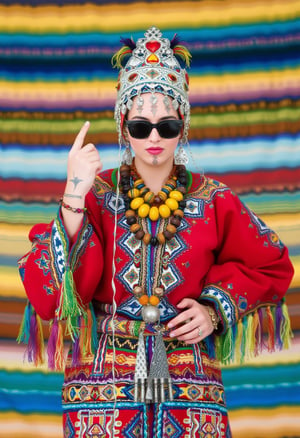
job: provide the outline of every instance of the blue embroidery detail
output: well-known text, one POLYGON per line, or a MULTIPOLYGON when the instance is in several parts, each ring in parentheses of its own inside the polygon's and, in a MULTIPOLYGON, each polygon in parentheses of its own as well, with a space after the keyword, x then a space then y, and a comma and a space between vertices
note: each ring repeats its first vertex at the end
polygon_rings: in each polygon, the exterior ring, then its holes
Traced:
POLYGON ((43 273, 45 277, 50 271, 50 260, 48 251, 44 250, 42 250, 41 253, 41 258, 36 260, 35 261, 39 268, 43 270, 43 273))
POLYGON ((187 201, 186 206, 184 211, 185 217, 192 218, 203 218, 204 216, 204 200, 202 199, 192 198, 192 197, 187 199, 187 201))
POLYGON ((118 206, 117 203, 117 197, 115 192, 108 192, 104 193, 104 198, 103 207, 110 211, 114 215, 116 211, 116 204, 117 206, 117 214, 121 214, 125 211, 125 207, 124 200, 122 196, 119 196, 118 201, 118 206))
POLYGON ((260 236, 266 236, 268 240, 271 245, 278 248, 283 249, 284 247, 283 243, 281 241, 276 233, 271 229, 252 211, 244 204, 243 204, 249 215, 250 219, 252 223, 256 228, 260 236))
POLYGON ((224 318, 228 325, 229 326, 233 326, 236 322, 236 314, 235 307, 233 303, 230 298, 230 295, 219 289, 212 286, 208 286, 203 289, 201 294, 200 299, 207 299, 213 302, 218 305, 218 308, 225 318, 224 318))

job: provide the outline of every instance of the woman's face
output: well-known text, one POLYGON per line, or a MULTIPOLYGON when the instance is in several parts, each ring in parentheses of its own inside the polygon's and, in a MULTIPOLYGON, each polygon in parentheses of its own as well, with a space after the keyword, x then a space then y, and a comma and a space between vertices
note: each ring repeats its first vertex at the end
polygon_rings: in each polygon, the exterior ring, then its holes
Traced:
MULTIPOLYGON (((135 158, 136 164, 156 165, 154 166, 164 165, 168 163, 172 165, 174 158, 174 153, 181 135, 181 131, 176 138, 161 138, 156 128, 153 128, 149 136, 144 139, 138 139, 131 136, 127 128, 128 139, 135 154, 135 158)), ((157 102, 154 110, 151 98, 152 97, 151 93, 146 93, 142 95, 144 102, 142 108, 142 110, 137 108, 137 98, 134 97, 132 109, 128 112, 127 121, 136 120, 148 121, 152 123, 157 123, 164 120, 178 120, 179 118, 177 111, 173 107, 171 98, 169 98, 169 105, 166 107, 164 100, 165 96, 159 93, 154 94, 157 99, 157 102)))

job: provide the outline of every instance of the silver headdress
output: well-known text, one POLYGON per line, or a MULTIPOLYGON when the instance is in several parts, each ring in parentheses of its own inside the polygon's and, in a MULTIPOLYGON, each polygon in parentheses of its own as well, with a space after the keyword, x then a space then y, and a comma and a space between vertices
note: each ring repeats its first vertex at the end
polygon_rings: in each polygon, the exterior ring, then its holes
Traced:
MULTIPOLYGON (((138 102, 138 108, 143 106, 143 101, 142 94, 147 93, 152 93, 153 97, 153 105, 155 108, 155 93, 159 93, 172 98, 172 104, 174 109, 179 111, 181 116, 184 120, 184 129, 182 143, 186 143, 190 120, 190 106, 188 98, 188 88, 189 81, 187 72, 180 64, 175 55, 183 59, 188 67, 189 66, 191 55, 184 45, 180 45, 176 35, 172 41, 162 37, 160 30, 155 27, 152 27, 146 31, 144 38, 139 38, 136 44, 132 39, 123 39, 125 46, 120 49, 113 57, 112 62, 114 66, 120 68, 117 88, 118 92, 115 108, 115 118, 119 135, 119 142, 122 143, 123 136, 122 131, 124 118, 127 112, 132 106, 132 99, 137 96, 138 102), (123 58, 130 53, 130 57, 124 68, 121 63, 123 58)), ((170 104, 168 98, 165 101, 166 108, 170 104)))

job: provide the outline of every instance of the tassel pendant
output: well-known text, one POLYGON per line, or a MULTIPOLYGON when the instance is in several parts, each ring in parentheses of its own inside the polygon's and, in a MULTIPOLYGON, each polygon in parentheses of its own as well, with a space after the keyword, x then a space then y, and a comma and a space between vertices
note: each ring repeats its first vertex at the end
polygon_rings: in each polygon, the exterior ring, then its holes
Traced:
POLYGON ((134 397, 135 402, 139 401, 141 402, 145 402, 145 393, 147 377, 147 365, 145 347, 143 330, 139 334, 136 362, 135 370, 134 397))
POLYGON ((151 402, 155 403, 159 402, 163 402, 166 400, 173 400, 172 382, 171 379, 167 359, 166 351, 161 331, 157 331, 156 340, 152 359, 150 369, 146 394, 146 402, 151 402))

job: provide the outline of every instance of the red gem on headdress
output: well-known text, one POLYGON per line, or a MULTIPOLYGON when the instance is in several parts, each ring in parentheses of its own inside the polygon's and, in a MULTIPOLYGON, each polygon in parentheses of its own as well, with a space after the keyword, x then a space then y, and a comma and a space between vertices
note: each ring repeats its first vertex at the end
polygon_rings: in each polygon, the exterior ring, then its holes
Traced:
POLYGON ((138 73, 134 73, 132 74, 128 77, 128 79, 131 83, 132 82, 136 79, 138 75, 136 74, 138 73))
POLYGON ((147 62, 151 64, 155 64, 159 62, 159 58, 154 54, 151 54, 151 56, 150 54, 146 60, 147 62))
POLYGON ((176 82, 177 80, 176 76, 172 74, 168 74, 168 76, 172 82, 176 82))
POLYGON ((160 47, 162 45, 157 41, 150 41, 145 44, 145 45, 148 50, 152 53, 156 52, 160 47))
POLYGON ((185 78, 188 85, 189 85, 189 77, 187 73, 185 73, 185 78))

